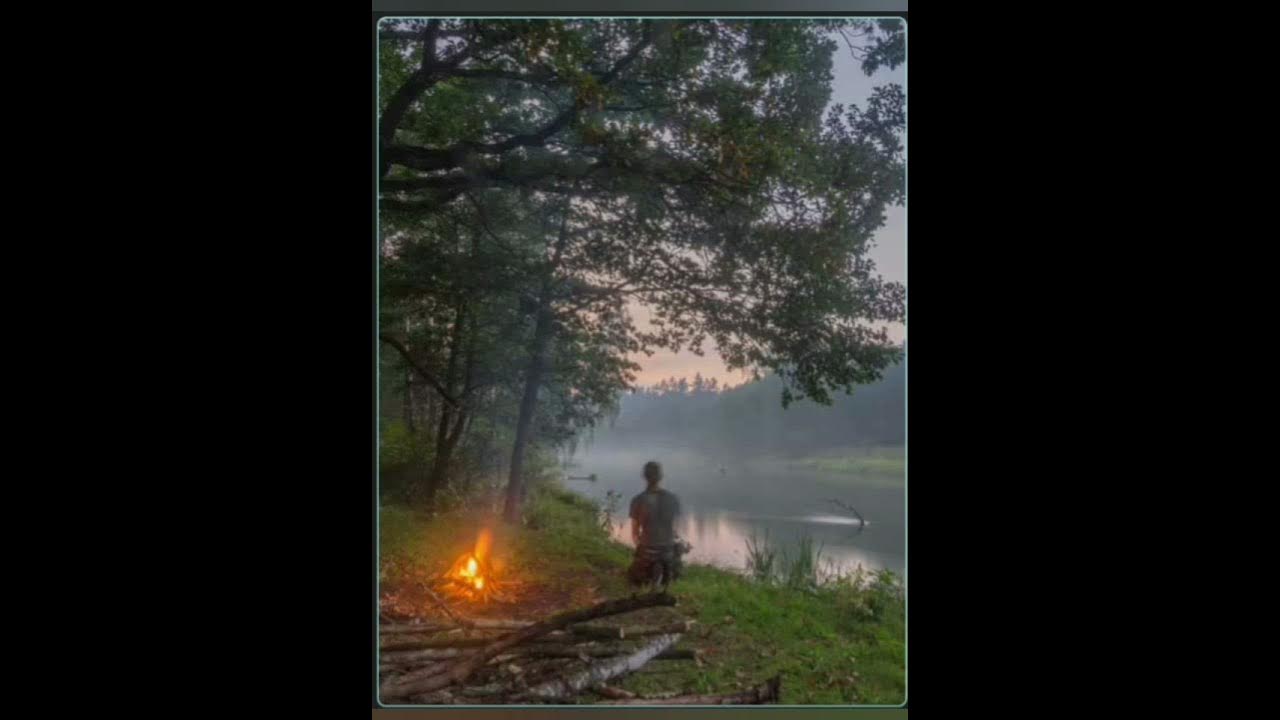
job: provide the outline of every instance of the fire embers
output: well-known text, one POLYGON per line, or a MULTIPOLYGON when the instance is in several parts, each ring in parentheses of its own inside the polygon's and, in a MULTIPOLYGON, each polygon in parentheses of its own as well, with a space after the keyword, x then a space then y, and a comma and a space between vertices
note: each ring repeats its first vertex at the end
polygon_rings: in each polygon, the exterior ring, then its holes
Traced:
POLYGON ((485 602, 496 599, 501 599, 492 567, 488 560, 491 543, 491 534, 485 529, 480 534, 474 550, 459 557, 443 577, 445 592, 456 599, 485 602))

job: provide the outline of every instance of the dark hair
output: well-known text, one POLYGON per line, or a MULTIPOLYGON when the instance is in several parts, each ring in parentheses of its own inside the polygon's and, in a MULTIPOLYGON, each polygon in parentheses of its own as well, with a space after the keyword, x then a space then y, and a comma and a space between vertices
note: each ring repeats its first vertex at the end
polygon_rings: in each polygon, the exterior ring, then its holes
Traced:
POLYGON ((655 461, 648 461, 643 468, 643 474, 646 480, 650 482, 654 482, 660 480, 661 476, 661 465, 655 461))

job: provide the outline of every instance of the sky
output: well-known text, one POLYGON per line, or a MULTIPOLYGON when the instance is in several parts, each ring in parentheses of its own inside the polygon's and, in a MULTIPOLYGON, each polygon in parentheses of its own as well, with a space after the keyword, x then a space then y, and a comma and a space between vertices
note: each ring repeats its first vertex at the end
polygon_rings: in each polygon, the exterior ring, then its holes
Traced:
MULTIPOLYGON (((651 356, 636 353, 631 359, 643 368, 636 373, 636 383, 649 386, 669 377, 693 377, 698 372, 706 379, 717 378, 720 384, 739 385, 749 379, 749 373, 728 371, 711 342, 707 341, 702 358, 688 351, 677 353, 659 349, 651 356)), ((882 68, 870 77, 864 74, 841 40, 833 61, 832 103, 863 105, 874 87, 892 83, 905 85, 905 65, 891 71, 882 68)), ((906 242, 905 211, 903 207, 889 207, 886 212, 886 223, 877 233, 870 255, 884 279, 906 284, 906 242)), ((647 309, 637 303, 629 308, 638 325, 645 326, 649 314, 647 309)), ((905 340, 905 327, 890 326, 890 336, 899 341, 905 340)))

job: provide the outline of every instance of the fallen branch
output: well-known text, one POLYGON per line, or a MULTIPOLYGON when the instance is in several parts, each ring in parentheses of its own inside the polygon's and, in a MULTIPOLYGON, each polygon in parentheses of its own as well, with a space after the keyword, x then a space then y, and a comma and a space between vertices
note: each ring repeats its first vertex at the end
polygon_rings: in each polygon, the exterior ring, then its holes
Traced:
POLYGON ((592 690, 603 697, 618 700, 632 699, 636 697, 635 693, 619 688, 613 687, 602 683, 592 687, 592 690))
POLYGON ((745 692, 721 695, 685 695, 666 698, 644 698, 609 700, 596 703, 602 705, 714 705, 737 704, 763 704, 778 703, 780 695, 780 676, 775 676, 766 682, 745 692))
POLYGON ((410 681, 397 680, 383 685, 380 693, 384 699, 431 692, 464 680, 485 664, 489 660, 511 647, 562 628, 591 619, 624 613, 644 608, 662 606, 675 606, 676 598, 666 593, 660 592, 607 601, 591 607, 562 613, 528 627, 507 634, 455 664, 449 671, 439 676, 410 681))
POLYGON ((469 625, 469 622, 456 616, 444 601, 424 582, 421 585, 424 590, 445 613, 451 619, 460 625, 469 625))
POLYGON ((394 682, 401 682, 406 683, 423 680, 440 675, 449 668, 449 663, 437 663, 428 667, 407 672, 394 678, 394 682))
POLYGON ((853 506, 836 499, 828 499, 828 501, 836 506, 853 514, 859 520, 859 533, 865 528, 866 522, 859 512, 853 506))
MULTIPOLYGON (((517 647, 511 656, 534 658, 607 658, 622 656, 628 654, 632 650, 612 647, 550 646, 543 647, 517 647)), ((698 650, 672 648, 664 651, 652 659, 658 660, 700 660, 702 655, 698 650)))
POLYGON ((579 625, 568 628, 569 632, 577 636, 596 639, 615 640, 625 639, 627 636, 624 627, 608 626, 599 626, 579 625))
POLYGON ((454 658, 460 655, 463 651, 457 648, 441 648, 437 649, 428 649, 412 651, 392 652, 382 652, 379 659, 383 665, 401 665, 417 663, 424 661, 431 661, 454 658))
POLYGON ((685 633, 690 631, 696 623, 692 620, 685 620, 663 626, 651 627, 628 627, 622 628, 623 632, 623 637, 630 638, 664 634, 681 633, 685 633))
MULTIPOLYGON (((444 648, 463 648, 484 647, 505 636, 437 638, 420 639, 411 637, 407 639, 393 639, 381 643, 380 648, 383 652, 421 650, 444 648)), ((531 638, 527 642, 562 642, 568 635, 560 634, 549 638, 531 638)))
POLYGON ((636 670, 652 659, 666 650, 681 637, 677 634, 658 636, 632 653, 610 661, 597 663, 569 677, 550 681, 528 688, 527 695, 533 698, 542 698, 571 697, 587 687, 601 683, 619 675, 636 670))
POLYGON ((702 651, 694 649, 676 649, 672 648, 665 651, 654 658, 657 660, 693 660, 701 662, 702 658, 702 651))
POLYGON ((477 618, 479 619, 461 620, 461 624, 424 623, 420 624, 390 624, 382 626, 379 630, 384 634, 425 634, 450 630, 460 626, 477 629, 492 630, 508 630, 524 628, 532 625, 534 621, 525 621, 509 619, 493 619, 477 618))

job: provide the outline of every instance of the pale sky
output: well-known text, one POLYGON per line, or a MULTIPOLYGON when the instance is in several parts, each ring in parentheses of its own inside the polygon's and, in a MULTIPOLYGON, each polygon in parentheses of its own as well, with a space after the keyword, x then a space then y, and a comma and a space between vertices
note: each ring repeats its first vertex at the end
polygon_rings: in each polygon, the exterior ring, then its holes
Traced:
MULTIPOLYGON (((738 385, 750 378, 748 373, 728 371, 712 344, 709 340, 702 358, 690 352, 674 353, 660 349, 651 356, 636 354, 631 358, 642 366, 635 381, 641 385, 651 385, 671 376, 692 378, 698 372, 708 379, 714 377, 722 384, 738 385)), ((874 87, 891 83, 905 85, 905 65, 890 71, 883 68, 871 76, 865 75, 841 39, 834 58, 833 71, 832 103, 863 105, 874 87)), ((889 207, 886 212, 886 223, 877 233, 870 255, 884 279, 905 283, 906 247, 905 210, 901 207, 889 207)), ((646 308, 634 303, 630 309, 639 326, 645 326, 648 316, 646 308)), ((899 341, 905 339, 905 327, 898 325, 890 327, 890 336, 899 341)))

